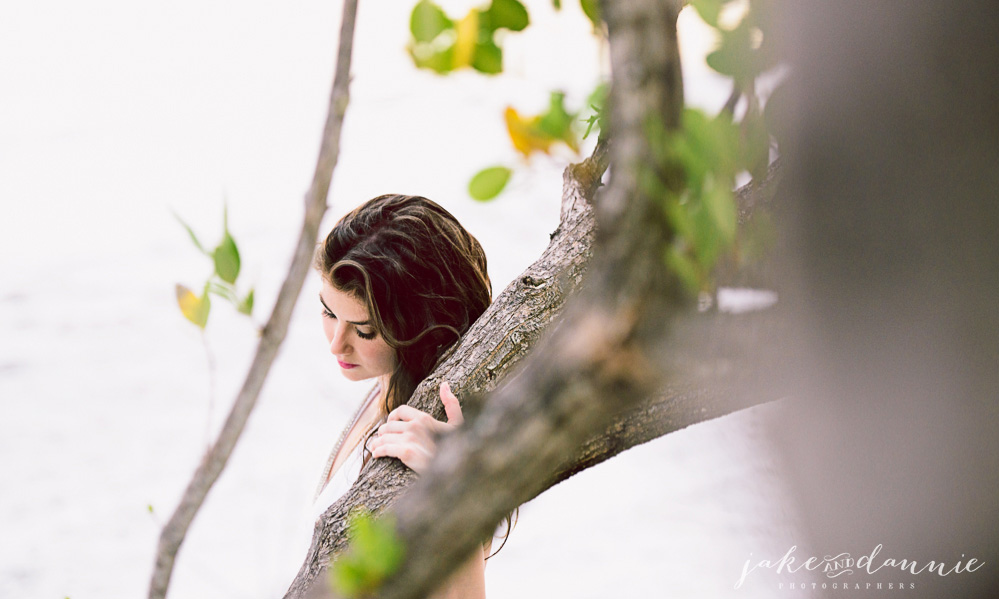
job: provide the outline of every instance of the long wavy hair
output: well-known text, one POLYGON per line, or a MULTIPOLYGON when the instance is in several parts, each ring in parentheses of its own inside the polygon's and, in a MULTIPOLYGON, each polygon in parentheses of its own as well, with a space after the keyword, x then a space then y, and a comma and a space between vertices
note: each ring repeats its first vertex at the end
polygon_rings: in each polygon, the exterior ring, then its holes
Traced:
POLYGON ((384 415, 407 402, 418 384, 429 375, 443 353, 463 335, 491 303, 491 289, 485 253, 479 243, 447 210, 423 196, 382 195, 366 202, 341 218, 317 249, 315 264, 323 277, 335 288, 356 298, 366 306, 374 327, 396 353, 397 365, 389 380, 382 409, 384 415))

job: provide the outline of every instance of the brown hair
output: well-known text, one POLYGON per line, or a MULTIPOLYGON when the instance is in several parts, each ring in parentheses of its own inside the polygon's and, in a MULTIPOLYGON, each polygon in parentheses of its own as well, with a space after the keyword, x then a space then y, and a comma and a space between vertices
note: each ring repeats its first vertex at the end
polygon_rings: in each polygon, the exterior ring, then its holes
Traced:
POLYGON ((464 334, 492 301, 485 254, 477 240, 461 226, 452 214, 434 202, 421 196, 383 195, 368 201, 341 218, 317 249, 315 264, 323 277, 335 288, 353 296, 365 304, 375 329, 396 352, 397 366, 390 378, 383 405, 384 415, 407 402, 418 384, 429 375, 443 353, 464 334))

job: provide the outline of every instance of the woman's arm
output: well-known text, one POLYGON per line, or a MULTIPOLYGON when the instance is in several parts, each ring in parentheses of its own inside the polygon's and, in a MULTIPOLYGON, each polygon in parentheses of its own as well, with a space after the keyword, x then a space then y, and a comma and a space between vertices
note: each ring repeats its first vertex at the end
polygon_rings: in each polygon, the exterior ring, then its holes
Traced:
POLYGON ((436 593, 431 595, 432 599, 485 599, 484 569, 485 565, 485 556, 483 547, 477 546, 470 558, 452 574, 436 593))

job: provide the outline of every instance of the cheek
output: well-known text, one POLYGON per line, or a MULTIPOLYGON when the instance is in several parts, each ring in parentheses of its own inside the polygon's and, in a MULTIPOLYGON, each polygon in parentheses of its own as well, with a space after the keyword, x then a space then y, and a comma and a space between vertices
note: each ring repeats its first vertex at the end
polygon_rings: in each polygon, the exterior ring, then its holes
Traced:
POLYGON ((394 369, 396 362, 395 350, 394 350, 386 344, 382 343, 378 350, 378 361, 388 370, 394 369))

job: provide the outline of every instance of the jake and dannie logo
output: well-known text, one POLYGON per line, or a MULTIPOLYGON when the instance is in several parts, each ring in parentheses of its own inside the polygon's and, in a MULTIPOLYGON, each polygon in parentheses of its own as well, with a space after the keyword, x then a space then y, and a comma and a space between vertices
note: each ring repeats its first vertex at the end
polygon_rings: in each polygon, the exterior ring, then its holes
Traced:
POLYGON ((919 562, 915 560, 898 558, 879 558, 883 545, 879 544, 869 553, 856 558, 847 552, 822 557, 812 556, 801 562, 793 555, 798 546, 793 546, 779 559, 754 561, 751 556, 744 564, 741 575, 733 587, 738 590, 743 584, 750 573, 760 569, 769 569, 778 574, 785 573, 795 573, 800 571, 819 572, 831 579, 856 573, 873 574, 883 569, 896 570, 914 575, 923 574, 935 574, 942 577, 950 575, 975 572, 985 564, 975 558, 965 559, 965 554, 953 566, 941 561, 919 562))

